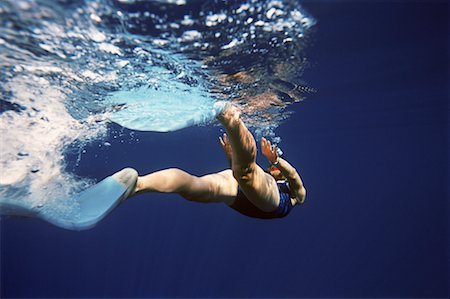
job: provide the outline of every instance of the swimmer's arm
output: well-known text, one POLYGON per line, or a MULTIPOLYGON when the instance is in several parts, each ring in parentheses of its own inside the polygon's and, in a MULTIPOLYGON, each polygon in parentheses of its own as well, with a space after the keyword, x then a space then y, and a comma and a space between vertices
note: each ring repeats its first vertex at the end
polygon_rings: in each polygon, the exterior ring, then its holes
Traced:
POLYGON ((277 164, 276 166, 288 180, 290 188, 295 194, 300 203, 304 202, 306 195, 306 190, 300 177, 300 176, 294 167, 290 165, 287 161, 278 156, 278 153, 276 145, 271 145, 270 141, 269 141, 263 137, 261 141, 261 147, 263 155, 268 159, 271 164, 277 164))
POLYGON ((282 173, 286 178, 288 180, 290 189, 295 193, 296 197, 299 201, 299 203, 303 203, 306 197, 306 190, 304 186, 303 182, 300 176, 294 167, 287 162, 287 161, 280 157, 278 157, 278 161, 277 166, 282 173))

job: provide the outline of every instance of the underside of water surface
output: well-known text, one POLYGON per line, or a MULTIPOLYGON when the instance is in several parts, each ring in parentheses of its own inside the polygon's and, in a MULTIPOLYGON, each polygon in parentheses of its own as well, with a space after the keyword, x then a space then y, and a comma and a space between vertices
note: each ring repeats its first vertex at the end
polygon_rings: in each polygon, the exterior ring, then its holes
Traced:
POLYGON ((20 1, 7 0, 0 2, 0 129, 1 143, 0 176, 0 201, 17 201, 32 207, 46 205, 61 211, 76 209, 77 203, 66 199, 94 183, 67 170, 66 150, 77 146, 80 150, 89 142, 105 140, 109 134, 108 123, 113 122, 132 130, 168 132, 194 125, 215 125, 214 117, 217 112, 217 101, 231 101, 242 109, 244 120, 257 136, 267 136, 277 143, 276 127, 290 115, 288 105, 300 101, 313 89, 304 84, 300 76, 309 63, 304 54, 315 20, 305 12, 297 1, 286 0, 274 1, 133 1, 129 0, 63 1, 38 0, 20 1))

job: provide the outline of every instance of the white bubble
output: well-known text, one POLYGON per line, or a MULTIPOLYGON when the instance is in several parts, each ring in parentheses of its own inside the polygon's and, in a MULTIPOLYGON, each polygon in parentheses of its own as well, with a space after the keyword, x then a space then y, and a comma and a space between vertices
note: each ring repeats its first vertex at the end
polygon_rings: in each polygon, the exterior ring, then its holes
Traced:
POLYGON ((238 44, 238 40, 237 39, 233 39, 231 42, 221 47, 221 49, 230 49, 234 47, 238 44))
POLYGON ((94 30, 90 30, 92 31, 88 32, 88 37, 89 35, 90 39, 96 42, 102 42, 106 40, 106 35, 101 32, 94 30))
POLYGON ((202 35, 199 31, 195 30, 189 30, 184 32, 181 38, 183 42, 188 42, 200 39, 202 36, 202 35))
POLYGON ((102 21, 100 17, 98 15, 94 14, 90 14, 90 19, 95 22, 98 23, 100 23, 102 21))
POLYGON ((107 43, 102 43, 99 45, 99 49, 102 51, 121 56, 123 55, 120 49, 117 47, 111 44, 107 43))
POLYGON ((194 22, 189 15, 185 15, 182 21, 181 22, 182 25, 187 26, 191 26, 195 23, 194 22))
POLYGON ((206 17, 205 25, 209 27, 215 26, 227 19, 227 18, 226 14, 222 13, 221 14, 217 14, 209 15, 206 17))

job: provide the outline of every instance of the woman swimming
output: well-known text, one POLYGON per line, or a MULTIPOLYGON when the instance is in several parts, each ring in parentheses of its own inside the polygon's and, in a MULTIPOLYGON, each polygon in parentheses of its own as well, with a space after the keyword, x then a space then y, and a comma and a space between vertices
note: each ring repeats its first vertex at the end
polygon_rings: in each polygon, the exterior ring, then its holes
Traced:
POLYGON ((227 131, 219 140, 231 165, 231 169, 199 177, 190 174, 180 169, 173 168, 157 171, 144 176, 138 177, 135 189, 131 196, 147 192, 177 193, 187 200, 204 203, 223 202, 240 213, 251 217, 264 219, 285 217, 294 206, 304 202, 306 195, 306 190, 298 173, 289 163, 278 155, 276 146, 272 146, 270 142, 263 137, 261 144, 262 153, 269 161, 273 165, 268 174, 256 162, 256 143, 254 138, 240 118, 240 111, 233 105, 227 104, 223 110, 217 117, 227 131))

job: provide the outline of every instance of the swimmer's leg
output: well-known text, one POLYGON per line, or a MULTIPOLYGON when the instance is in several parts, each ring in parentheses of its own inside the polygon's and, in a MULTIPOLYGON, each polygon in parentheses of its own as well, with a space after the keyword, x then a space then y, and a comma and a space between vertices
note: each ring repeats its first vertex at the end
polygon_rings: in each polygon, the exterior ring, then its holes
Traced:
POLYGON ((138 178, 135 191, 133 195, 149 192, 170 193, 175 193, 180 195, 186 199, 192 201, 206 203, 219 202, 223 202, 230 205, 234 200, 237 194, 237 183, 232 174, 232 170, 225 170, 221 172, 198 177, 190 174, 182 170, 174 168, 170 168, 155 172, 138 178))
POLYGON ((272 176, 264 172, 264 170, 256 164, 256 152, 257 152, 255 139, 240 118, 240 113, 235 106, 228 104, 217 118, 225 127, 232 147, 232 169, 234 178, 238 181, 239 185, 249 200, 256 206, 265 211, 273 211, 278 207, 279 201, 279 195, 276 183, 272 176))

